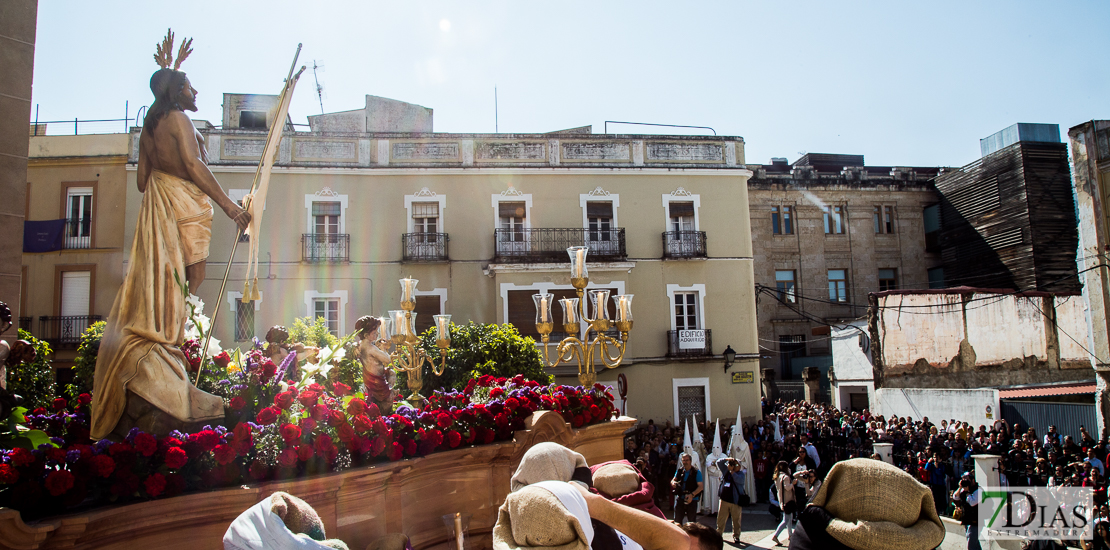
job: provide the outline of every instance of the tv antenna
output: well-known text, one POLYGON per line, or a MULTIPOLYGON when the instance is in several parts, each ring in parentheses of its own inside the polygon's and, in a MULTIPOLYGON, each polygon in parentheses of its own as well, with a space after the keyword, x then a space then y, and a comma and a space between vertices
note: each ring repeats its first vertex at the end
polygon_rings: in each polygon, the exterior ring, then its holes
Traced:
POLYGON ((321 110, 321 114, 324 114, 324 110, 322 102, 324 88, 318 78, 318 71, 322 73, 325 67, 321 62, 314 60, 313 63, 313 70, 315 83, 315 87, 321 110))

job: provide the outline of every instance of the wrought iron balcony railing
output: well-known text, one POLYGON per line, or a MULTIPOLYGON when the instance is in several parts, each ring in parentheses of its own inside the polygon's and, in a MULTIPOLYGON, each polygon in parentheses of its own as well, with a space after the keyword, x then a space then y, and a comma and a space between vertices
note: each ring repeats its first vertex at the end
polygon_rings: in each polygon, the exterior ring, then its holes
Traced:
POLYGON ((322 233, 318 234, 302 234, 302 262, 349 262, 349 234, 333 234, 322 233))
POLYGON ((606 230, 595 230, 579 228, 523 228, 505 229, 497 228, 495 232, 495 261, 507 263, 518 262, 568 262, 567 248, 573 246, 589 246, 589 259, 595 261, 614 261, 627 259, 624 228, 614 228, 606 230))
POLYGON ((449 238, 447 233, 409 233, 402 235, 403 255, 403 261, 423 262, 446 261, 448 257, 448 244, 449 238))
POLYGON ((29 316, 20 316, 18 319, 18 329, 23 330, 28 332, 32 332, 33 317, 29 316))
POLYGON ((706 257, 706 232, 702 231, 669 231, 662 234, 663 247, 664 251, 664 258, 685 258, 706 257))
POLYGON ((712 351, 711 330, 709 329, 695 331, 667 331, 668 347, 667 355, 670 357, 693 357, 712 356, 712 351), (700 337, 699 332, 704 332, 704 343, 699 342, 700 337), (696 334, 688 334, 693 332, 696 334))
POLYGON ((64 249, 87 249, 91 248, 91 218, 71 219, 66 220, 65 230, 63 242, 64 249))
POLYGON ((40 330, 36 337, 47 342, 56 348, 67 347, 76 347, 80 342, 81 336, 90 325, 102 320, 102 315, 87 315, 85 316, 39 316, 40 330))

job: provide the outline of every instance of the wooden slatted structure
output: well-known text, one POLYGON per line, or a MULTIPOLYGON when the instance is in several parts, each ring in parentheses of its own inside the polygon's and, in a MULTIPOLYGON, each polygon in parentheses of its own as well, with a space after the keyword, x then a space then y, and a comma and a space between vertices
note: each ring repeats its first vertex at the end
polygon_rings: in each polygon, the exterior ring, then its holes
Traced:
POLYGON ((959 169, 938 176, 935 181, 941 196, 941 243, 946 285, 1047 291, 1059 293, 1078 293, 1081 289, 1076 266, 1078 238, 1066 144, 1024 141, 1003 148, 959 169))

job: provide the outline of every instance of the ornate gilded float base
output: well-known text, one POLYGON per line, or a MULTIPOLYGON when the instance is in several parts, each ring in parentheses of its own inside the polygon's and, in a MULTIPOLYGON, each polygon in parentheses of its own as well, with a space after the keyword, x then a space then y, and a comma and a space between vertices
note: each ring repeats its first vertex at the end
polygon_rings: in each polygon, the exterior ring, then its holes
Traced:
POLYGON ((628 417, 574 430, 556 413, 545 411, 535 413, 511 442, 456 449, 418 458, 347 470, 340 473, 219 490, 121 506, 107 507, 25 524, 14 510, 0 508, 0 549, 109 548, 149 548, 195 550, 221 547, 221 536, 236 516, 274 491, 286 491, 308 501, 324 520, 327 532, 356 549, 365 548, 373 539, 395 531, 408 534, 416 550, 449 549, 451 545, 440 516, 457 512, 473 514, 469 531, 476 548, 492 547, 490 532, 510 487, 510 479, 526 450, 538 442, 553 441, 580 452, 591 464, 623 458, 623 434, 635 421, 628 417))

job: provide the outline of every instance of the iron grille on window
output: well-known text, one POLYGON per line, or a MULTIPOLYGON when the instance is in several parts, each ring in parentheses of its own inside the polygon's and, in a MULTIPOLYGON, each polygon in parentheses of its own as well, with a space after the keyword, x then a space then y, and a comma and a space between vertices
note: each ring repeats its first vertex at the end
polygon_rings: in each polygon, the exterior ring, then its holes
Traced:
POLYGON ((448 259, 448 244, 449 238, 447 233, 410 233, 402 235, 403 255, 403 261, 444 261, 448 259))
POLYGON ((316 234, 302 234, 302 261, 309 262, 349 262, 349 234, 316 233, 316 234))
POLYGON ((706 232, 702 231, 670 231, 662 233, 662 237, 664 250, 664 258, 683 258, 706 257, 706 232))
POLYGON ((237 341, 241 342, 251 340, 255 335, 255 305, 254 301, 243 302, 239 301, 237 304, 236 315, 235 336, 237 341))
POLYGON ((88 315, 86 316, 40 316, 40 333, 36 336, 56 347, 76 347, 80 342, 81 336, 90 325, 102 320, 100 315, 88 315))
POLYGON ((682 349, 679 336, 682 331, 667 331, 668 347, 668 351, 667 355, 671 357, 697 357, 712 356, 712 351, 711 330, 705 328, 705 342, 704 347, 690 348, 682 349))
POLYGON ((66 220, 66 224, 64 244, 66 249, 87 249, 91 248, 91 217, 83 217, 81 218, 70 218, 66 220))
POLYGON ((678 398, 678 404, 679 420, 688 419, 692 416, 700 421, 705 419, 705 386, 680 386, 677 388, 678 398))
POLYGON ((495 232, 496 262, 568 262, 566 248, 573 246, 589 246, 589 259, 603 261, 624 260, 627 256, 625 245, 625 228, 613 228, 602 231, 592 231, 587 228, 517 228, 507 229, 497 228, 495 232))

